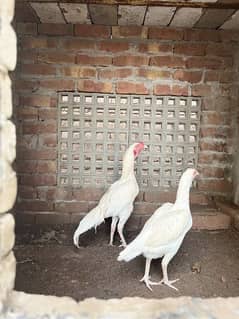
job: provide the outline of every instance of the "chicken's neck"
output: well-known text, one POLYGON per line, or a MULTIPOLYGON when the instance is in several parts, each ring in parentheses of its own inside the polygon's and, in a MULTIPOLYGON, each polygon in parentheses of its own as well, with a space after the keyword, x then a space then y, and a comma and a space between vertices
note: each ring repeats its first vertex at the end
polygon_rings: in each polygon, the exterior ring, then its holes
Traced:
POLYGON ((178 208, 189 209, 189 196, 190 192, 191 182, 187 181, 180 181, 177 192, 175 204, 174 205, 178 208))
POLYGON ((121 179, 126 179, 130 177, 130 176, 134 176, 134 159, 130 159, 132 158, 128 159, 125 159, 123 162, 122 172, 121 179))

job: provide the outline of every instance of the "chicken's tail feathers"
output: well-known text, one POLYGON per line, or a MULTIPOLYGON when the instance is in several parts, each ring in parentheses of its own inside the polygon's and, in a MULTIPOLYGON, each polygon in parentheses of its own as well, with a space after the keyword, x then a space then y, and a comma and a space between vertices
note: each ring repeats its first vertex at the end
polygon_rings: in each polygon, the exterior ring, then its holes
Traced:
POLYGON ((135 240, 129 244, 119 255, 117 259, 119 261, 125 261, 127 262, 133 259, 138 256, 142 253, 142 248, 140 248, 140 246, 137 240, 135 240))
POLYGON ((80 235, 84 233, 92 228, 96 228, 99 225, 104 221, 104 218, 102 213, 99 207, 97 206, 88 213, 80 222, 77 228, 74 233, 73 240, 75 246, 79 248, 79 239, 80 235))

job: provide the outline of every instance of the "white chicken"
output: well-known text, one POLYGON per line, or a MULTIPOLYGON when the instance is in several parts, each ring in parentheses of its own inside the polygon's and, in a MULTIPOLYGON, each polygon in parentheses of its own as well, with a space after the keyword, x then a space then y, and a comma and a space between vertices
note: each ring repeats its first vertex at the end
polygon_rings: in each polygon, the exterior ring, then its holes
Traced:
POLYGON ((156 210, 146 223, 137 237, 119 254, 118 261, 129 261, 141 254, 146 258, 145 273, 143 277, 140 281, 144 281, 147 287, 152 291, 151 285, 164 284, 176 290, 178 290, 175 286, 171 285, 179 279, 170 281, 168 278, 167 269, 168 264, 178 251, 186 234, 192 226, 192 219, 189 202, 189 195, 191 184, 195 177, 199 174, 196 169, 188 168, 181 177, 179 184, 175 203, 166 203, 156 210), (149 273, 150 269, 151 260, 163 257, 161 265, 162 265, 163 279, 158 282, 154 282, 150 281, 149 273))
POLYGON ((121 240, 122 246, 126 247, 126 242, 123 233, 123 228, 133 209, 133 203, 139 191, 139 188, 135 177, 134 168, 134 161, 144 148, 144 142, 132 144, 126 151, 123 159, 122 174, 119 180, 112 184, 100 200, 97 206, 90 211, 80 222, 74 234, 73 239, 74 245, 79 248, 79 236, 88 230, 94 227, 95 228, 103 222, 105 218, 112 217, 110 240, 109 245, 113 245, 113 241, 116 225, 121 240))

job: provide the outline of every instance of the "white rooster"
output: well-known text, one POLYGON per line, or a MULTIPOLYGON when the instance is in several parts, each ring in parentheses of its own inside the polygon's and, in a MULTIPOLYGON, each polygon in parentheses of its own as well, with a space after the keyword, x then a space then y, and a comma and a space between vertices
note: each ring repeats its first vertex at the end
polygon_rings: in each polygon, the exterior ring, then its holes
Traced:
POLYGON ((143 277, 140 281, 144 281, 147 287, 152 291, 151 285, 164 284, 176 290, 179 290, 171 284, 178 280, 178 279, 170 281, 168 278, 167 269, 168 264, 178 251, 186 234, 190 229, 192 225, 192 219, 189 202, 189 195, 191 184, 195 177, 199 174, 196 169, 188 168, 181 177, 179 184, 175 203, 166 203, 156 210, 146 223, 137 237, 119 254, 118 261, 129 261, 141 254, 146 258, 145 273, 143 277), (162 265, 163 279, 159 282, 151 282, 149 279, 150 264, 152 259, 160 258, 163 257, 161 265, 162 265))
POLYGON ((105 218, 112 217, 110 240, 109 244, 112 245, 117 223, 118 221, 118 232, 123 246, 126 247, 126 242, 123 233, 123 228, 133 209, 133 203, 139 191, 139 188, 135 177, 134 168, 134 161, 144 148, 144 142, 132 144, 126 151, 124 155, 123 161, 122 174, 119 180, 112 184, 100 200, 97 206, 90 211, 80 222, 73 236, 74 245, 79 248, 79 236, 88 230, 94 227, 95 228, 103 222, 105 218))

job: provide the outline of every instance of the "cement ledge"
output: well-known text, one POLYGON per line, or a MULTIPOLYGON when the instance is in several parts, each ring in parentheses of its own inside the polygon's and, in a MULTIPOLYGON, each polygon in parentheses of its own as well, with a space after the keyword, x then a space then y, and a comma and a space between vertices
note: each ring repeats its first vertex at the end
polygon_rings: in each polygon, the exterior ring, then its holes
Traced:
POLYGON ((235 298, 225 298, 205 299, 186 297, 159 299, 150 299, 126 297, 122 299, 101 300, 94 298, 89 298, 79 303, 69 297, 59 297, 43 295, 33 295, 22 292, 13 291, 10 296, 7 303, 6 308, 5 318, 9 319, 22 318, 69 318, 75 318, 84 319, 88 318, 101 319, 115 318, 134 319, 138 318, 147 319, 226 319, 239 319, 239 297, 235 298))

